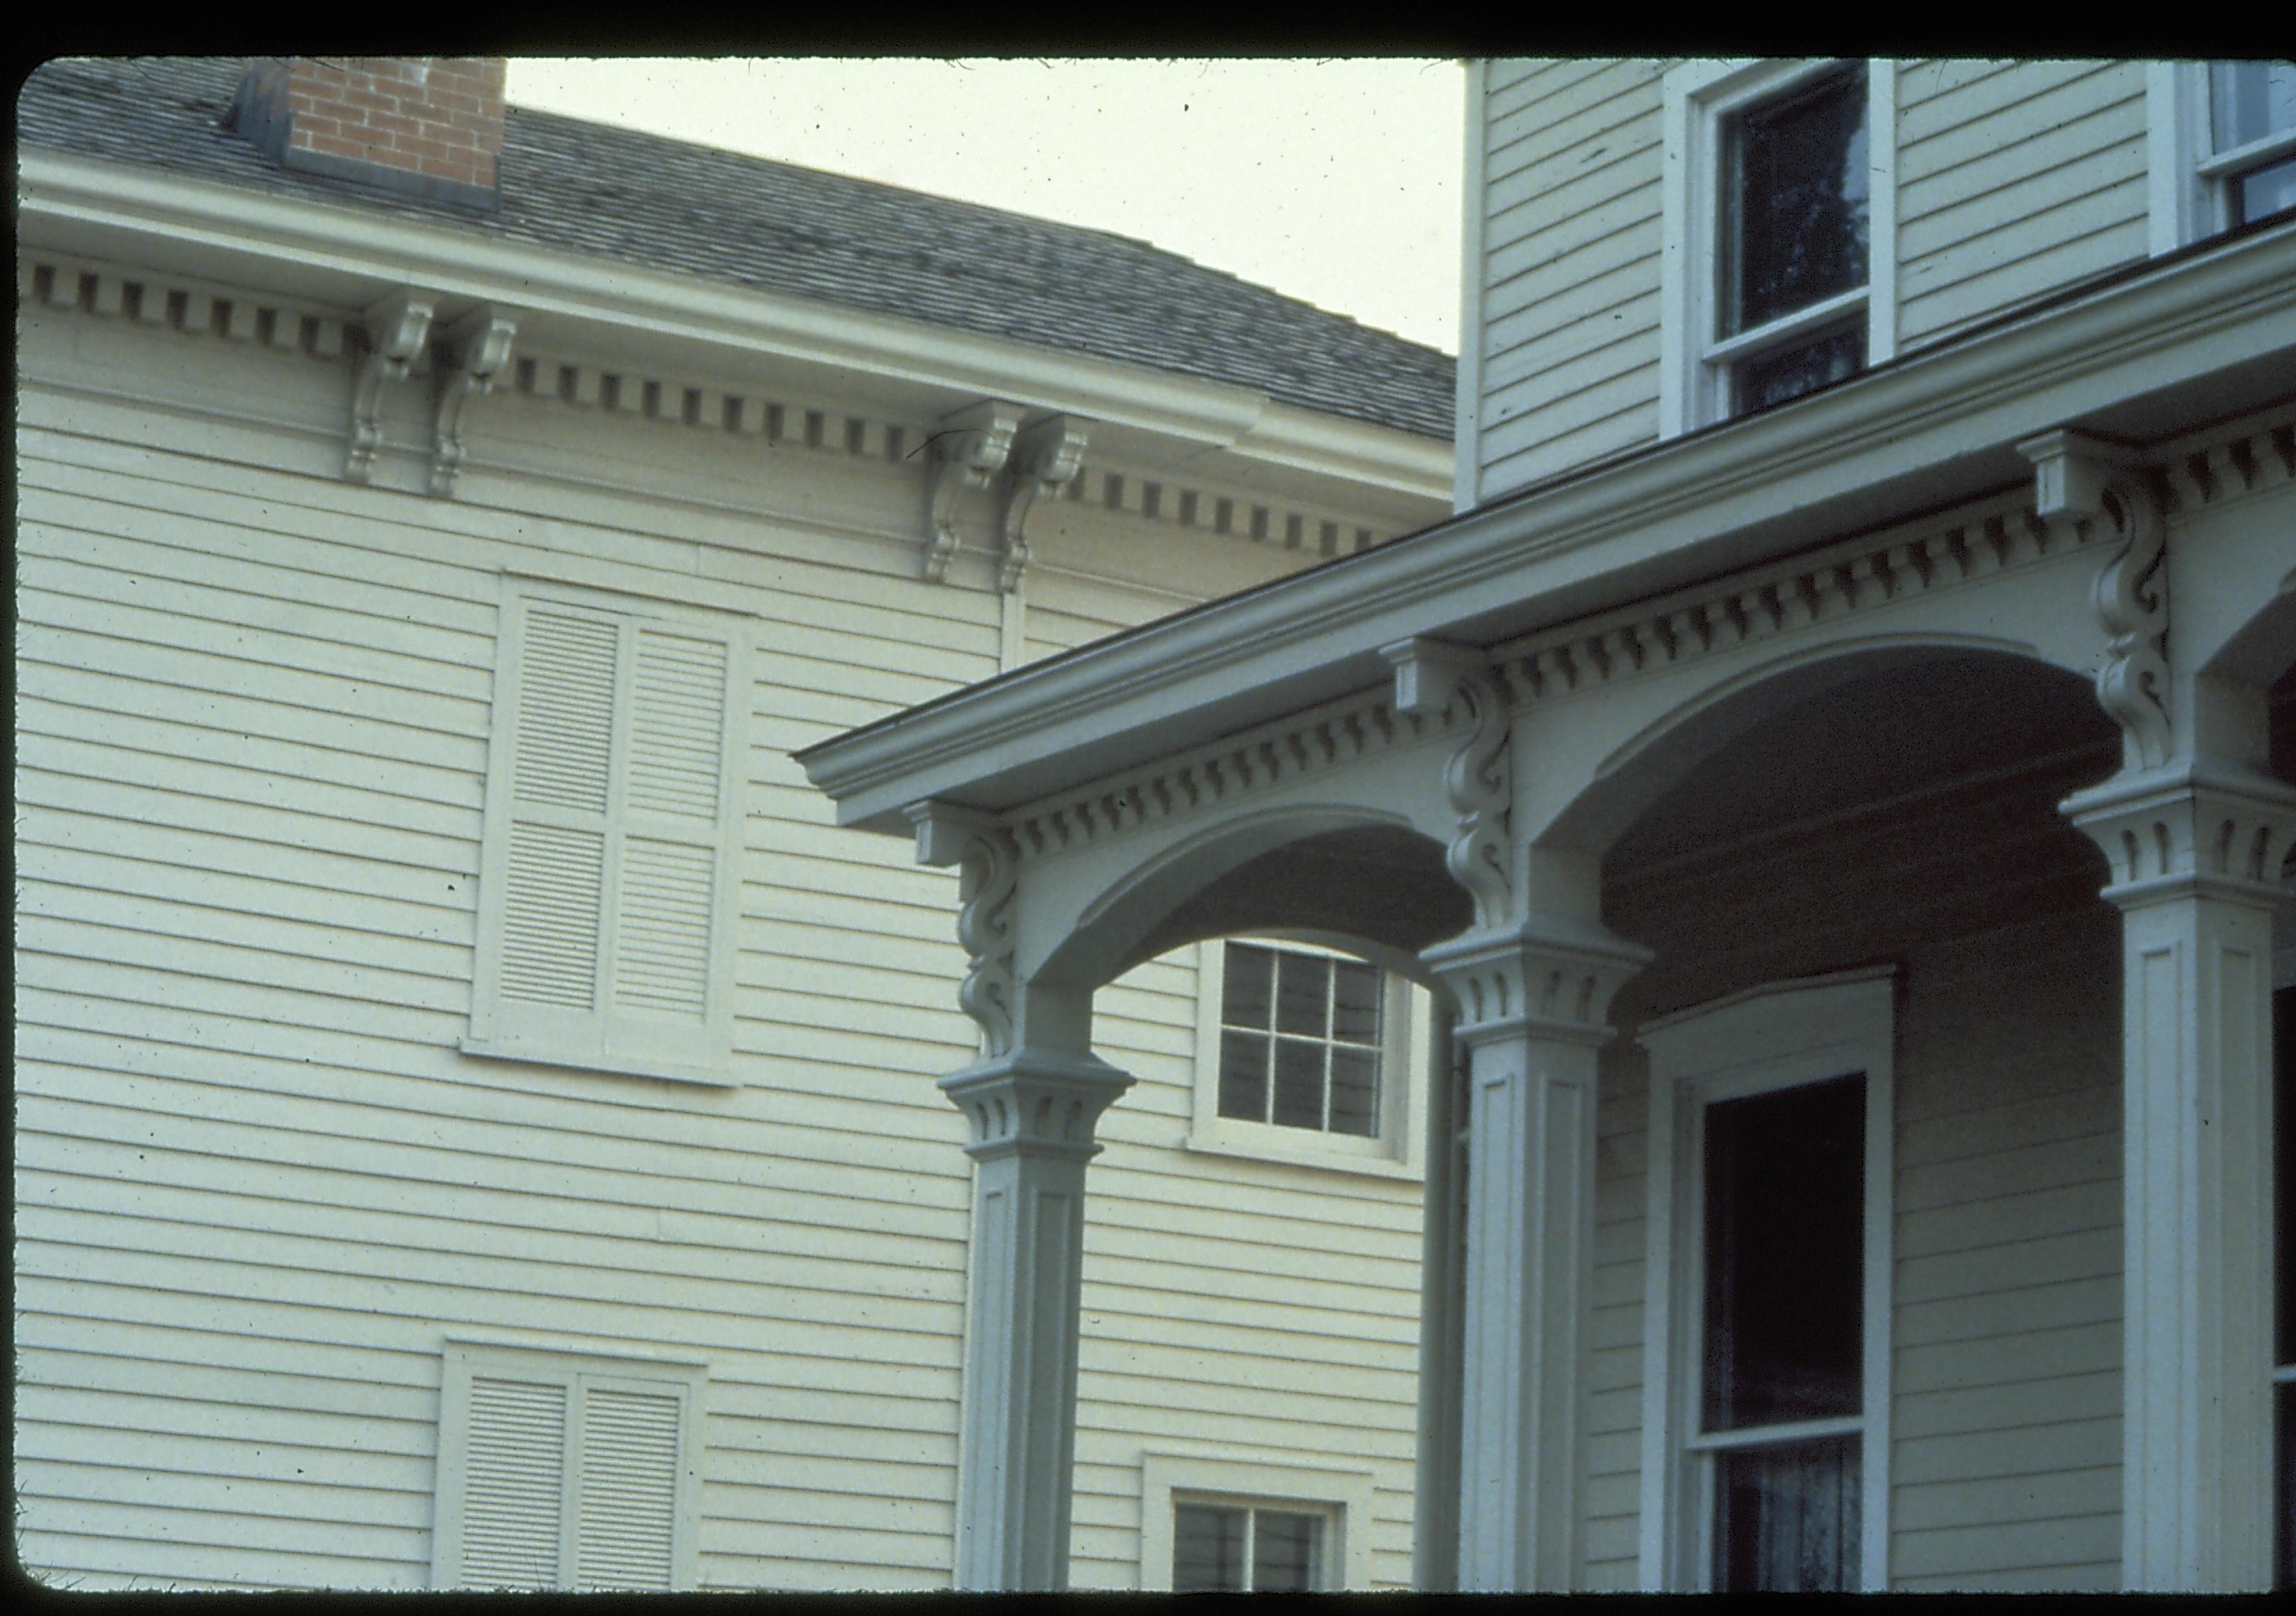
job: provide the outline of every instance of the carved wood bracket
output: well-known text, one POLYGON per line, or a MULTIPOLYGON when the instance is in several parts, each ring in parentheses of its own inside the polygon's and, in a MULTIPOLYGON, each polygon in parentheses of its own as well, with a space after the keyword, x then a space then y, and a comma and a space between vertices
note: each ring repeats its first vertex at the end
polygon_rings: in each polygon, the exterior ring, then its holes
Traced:
POLYGON ((2096 682, 2099 701, 2123 728, 2136 767, 2152 769, 2169 761, 2174 744, 2169 700, 2168 641, 2169 610, 2165 519, 2143 462, 2128 447, 2086 433, 2058 430, 2018 445, 2036 468, 2038 513, 2044 518, 2112 519, 2120 537, 2119 547, 2097 577, 2093 600, 2108 643, 2096 682))
POLYGON ((1056 414, 1031 423, 1018 433, 1011 455, 1007 488, 1001 524, 1003 544, 998 578, 999 590, 1009 595, 1017 588, 1029 556, 1023 529, 1029 508, 1040 496, 1054 494, 1077 475, 1093 422, 1079 417, 1056 414))
POLYGON ((430 295, 401 289, 379 300, 366 311, 363 323, 368 348, 354 388, 348 454, 344 474, 347 480, 366 484, 371 479, 374 457, 381 443, 381 403, 385 383, 404 381, 422 365, 437 300, 430 295))
POLYGON ((1479 927, 1498 924, 1513 913, 1514 883, 1508 833, 1513 794, 1509 707, 1498 678, 1482 651, 1423 637, 1384 647, 1382 652, 1396 669, 1395 707, 1398 712, 1437 719, 1456 702, 1465 705, 1472 722, 1468 738, 1446 763, 1445 783, 1449 802, 1459 816, 1458 829, 1447 850, 1447 867, 1474 900, 1479 927))
POLYGON ((990 1059, 1010 1054, 1014 1047, 1016 986, 1013 903, 1018 882, 1019 849, 1012 834, 991 816, 937 802, 914 803, 906 812, 915 828, 919 862, 932 866, 960 866, 959 940, 972 962, 958 995, 960 1005, 982 1029, 990 1059))
POLYGON ((429 490, 436 496, 451 497, 465 452, 462 433, 462 413, 471 398, 490 391, 509 364, 518 322, 516 312, 484 305, 455 323, 443 338, 444 362, 437 408, 429 490))
POLYGON ((957 501, 964 490, 987 488, 1006 463, 1023 414, 1020 406, 988 399, 944 417, 930 441, 932 462, 929 496, 929 527, 922 575, 929 581, 943 581, 949 563, 962 546, 954 521, 957 501))

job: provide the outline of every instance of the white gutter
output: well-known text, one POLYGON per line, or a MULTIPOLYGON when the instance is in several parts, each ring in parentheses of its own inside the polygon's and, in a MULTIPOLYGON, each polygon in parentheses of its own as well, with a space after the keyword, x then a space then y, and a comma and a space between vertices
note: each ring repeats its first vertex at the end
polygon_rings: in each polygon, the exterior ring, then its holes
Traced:
POLYGON ((2296 390, 2296 227, 2247 236, 1906 359, 1816 398, 1529 489, 1411 537, 1201 608, 964 691, 800 752, 808 777, 837 800, 840 824, 907 835, 906 805, 931 799, 995 811, 1146 761, 1181 741, 1199 741, 1376 685, 1388 674, 1378 648, 1415 636, 1489 644, 1837 535, 2030 478, 2014 443, 2042 430, 2086 422, 2103 432, 2157 438, 2243 407, 2221 393, 2186 401, 2187 420, 2152 422, 2128 414, 2148 393, 2239 375, 2268 396, 2296 390))
POLYGON ((34 147, 20 151, 18 242, 137 264, 198 264, 201 272, 273 291, 295 291, 357 309, 394 288, 414 286, 455 300, 504 304, 523 310, 528 332, 555 319, 715 350, 734 358, 761 354, 831 367, 872 384, 893 383, 963 398, 996 398, 1172 439, 1187 450, 1226 449, 1247 459, 1423 496, 1448 490, 1452 461, 1449 442, 1275 403, 1259 391, 769 292, 389 215, 34 147))

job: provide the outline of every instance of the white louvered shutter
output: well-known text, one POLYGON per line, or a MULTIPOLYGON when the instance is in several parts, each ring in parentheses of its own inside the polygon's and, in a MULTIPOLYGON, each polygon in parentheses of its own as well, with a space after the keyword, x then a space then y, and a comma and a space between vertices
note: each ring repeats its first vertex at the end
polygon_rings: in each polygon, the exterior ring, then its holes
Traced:
POLYGON ((585 1380, 581 1394, 574 1585, 583 1590, 666 1591, 675 1586, 684 1398, 673 1389, 585 1380))
POLYGON ((461 1505, 460 1564, 453 1578, 457 1586, 476 1588, 545 1589, 560 1587, 564 1533, 568 1388, 562 1383, 522 1382, 473 1375, 470 1382, 461 1505))
POLYGON ((513 596, 506 611, 506 641, 483 867, 472 1035, 489 1050, 581 1063, 716 1072, 725 1069, 731 1046, 732 921, 742 821, 737 748, 746 709, 746 664, 740 639, 644 614, 539 597, 513 596))
POLYGON ((723 1059, 730 1034, 729 967, 721 906, 730 902, 729 875, 738 844, 737 796, 729 788, 729 696, 737 664, 730 643, 642 622, 632 626, 628 735, 623 776, 616 902, 612 906, 612 953, 607 978, 607 1053, 685 1065, 709 1065, 723 1059))

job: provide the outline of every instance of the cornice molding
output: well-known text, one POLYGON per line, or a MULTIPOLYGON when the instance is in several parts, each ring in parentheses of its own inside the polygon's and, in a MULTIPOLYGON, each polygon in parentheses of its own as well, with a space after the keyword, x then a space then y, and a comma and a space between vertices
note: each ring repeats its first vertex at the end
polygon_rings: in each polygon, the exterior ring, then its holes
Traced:
POLYGON ((614 332, 619 349, 634 341, 714 351, 736 363, 761 353, 835 370, 947 404, 964 398, 1013 398, 1031 410, 1077 414, 1198 450, 1218 447, 1260 464, 1439 500, 1450 486, 1449 442, 1282 405, 1250 389, 955 331, 923 319, 882 315, 488 236, 430 224, 35 147, 19 154, 19 242, 74 256, 152 257, 157 244, 204 276, 293 286, 320 301, 360 306, 390 287, 415 283, 454 303, 497 303, 527 310, 532 336, 559 344, 585 327, 614 332))
MULTIPOLYGON (((2015 443, 2038 431, 2110 410, 2127 414, 2167 390, 2296 345, 2296 229, 2258 234, 2035 312, 1967 340, 1926 349, 1810 401, 1700 433, 1511 496, 1397 545, 1222 601, 807 749, 799 760, 839 802, 840 823, 893 830, 901 802, 931 795, 989 806, 1005 793, 1037 797, 1066 769, 1111 774, 1181 718, 1210 731, 1266 720, 1271 702, 1330 700, 1373 677, 1379 646, 1414 636, 1486 641, 1493 616, 1547 603, 1570 622, 1685 576, 1728 576, 1764 546, 1808 543, 1837 510, 1846 527, 1882 487, 1904 501, 1970 499, 2012 480, 2015 443)), ((1990 537, 1953 560, 1985 567, 1990 537)), ((2161 436, 2193 431, 2187 422, 2163 417, 2161 436)))
MULTIPOLYGON (((490 384, 452 405, 443 390, 439 404, 460 454, 433 440, 432 492, 451 496, 455 478, 439 471, 447 463, 457 474, 469 452, 459 430, 462 409, 480 390, 532 404, 603 412, 665 426, 758 440, 767 447, 839 454, 899 467, 921 459, 930 424, 853 413, 824 401, 726 386, 724 380, 574 353, 529 341, 523 310, 486 304, 456 317, 454 327, 489 309, 511 324, 515 347, 493 373, 490 384)), ((76 314, 266 348, 331 362, 362 354, 359 310, 316 308, 241 287, 140 267, 27 251, 18 260, 19 301, 76 314)), ((1177 480, 1170 473, 1122 463, 1085 463, 1079 441, 1078 463, 1069 475, 1041 481, 1022 517, 1046 504, 1088 505, 1111 516, 1329 557, 1370 547, 1397 536, 1391 525, 1371 526, 1327 507, 1250 494, 1206 480, 1177 480)), ((1089 424, 1078 417, 1061 416, 1079 432, 1089 424)))

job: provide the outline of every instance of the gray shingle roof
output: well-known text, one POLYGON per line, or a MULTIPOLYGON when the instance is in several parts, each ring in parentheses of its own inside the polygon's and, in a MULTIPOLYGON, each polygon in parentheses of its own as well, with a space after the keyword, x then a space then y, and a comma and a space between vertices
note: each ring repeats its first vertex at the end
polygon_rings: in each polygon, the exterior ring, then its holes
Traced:
POLYGON ((1452 431, 1454 361, 1443 354, 1127 237, 512 106, 500 163, 501 211, 490 217, 279 169, 221 124, 245 65, 238 59, 146 58, 51 62, 29 77, 18 99, 20 143, 251 186, 515 241, 941 324, 963 331, 1255 389, 1288 404, 1447 439, 1452 431))

